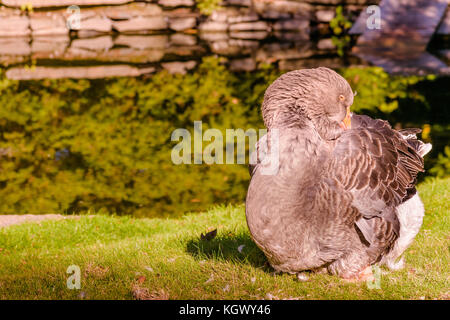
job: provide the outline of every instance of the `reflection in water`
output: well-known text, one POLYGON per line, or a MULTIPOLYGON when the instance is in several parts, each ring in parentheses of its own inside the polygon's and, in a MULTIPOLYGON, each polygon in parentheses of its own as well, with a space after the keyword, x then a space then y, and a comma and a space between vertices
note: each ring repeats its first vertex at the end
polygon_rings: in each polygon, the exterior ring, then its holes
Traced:
POLYGON ((234 71, 254 71, 263 63, 277 64, 283 70, 295 69, 306 67, 328 66, 334 68, 357 64, 362 65, 367 64, 355 57, 340 57, 331 38, 310 40, 305 38, 303 34, 286 32, 278 37, 270 36, 259 39, 255 32, 246 32, 246 38, 239 38, 232 34, 212 32, 195 35, 182 33, 143 35, 126 34, 97 36, 82 38, 71 38, 67 36, 43 36, 31 38, 0 38, 0 64, 6 67, 6 76, 11 79, 20 80, 51 78, 102 78, 114 76, 137 76, 165 69, 172 73, 185 73, 195 67, 204 56, 217 55, 223 58, 228 67, 234 71))
MULTIPOLYGON (((90 210, 114 212, 139 216, 174 216, 193 210, 202 210, 213 204, 244 201, 249 177, 246 165, 174 165, 171 161, 171 149, 177 143, 170 140, 172 131, 178 128, 185 128, 192 132, 194 120, 202 120, 204 129, 217 128, 224 133, 227 128, 256 129, 263 128, 259 109, 265 89, 280 74, 280 70, 265 64, 251 72, 234 72, 224 65, 221 58, 207 57, 192 70, 184 74, 171 74, 165 70, 156 72, 151 76, 91 80, 83 79, 68 79, 29 81, 10 80, 2 72, 0 83, 0 160, 0 212, 8 214, 16 213, 73 213, 90 210)), ((434 166, 434 160, 448 142, 449 112, 445 104, 449 99, 449 78, 390 77, 379 68, 345 68, 340 70, 358 93, 355 99, 354 111, 388 119, 395 126, 418 126, 426 128, 425 140, 432 141, 434 147, 426 167, 434 166)))
POLYGON ((185 73, 195 68, 203 57, 214 55, 220 56, 231 71, 255 71, 263 64, 271 64, 282 70, 290 70, 323 66, 334 68, 353 66, 367 66, 374 57, 391 73, 395 71, 401 73, 408 70, 415 74, 426 69, 433 74, 443 74, 448 68, 448 38, 437 37, 430 45, 434 52, 430 53, 423 53, 422 57, 429 57, 423 61, 426 65, 431 60, 437 63, 436 68, 428 68, 419 61, 398 53, 394 53, 396 62, 387 62, 377 50, 369 50, 368 55, 357 55, 348 53, 350 43, 355 42, 357 37, 324 35, 317 33, 310 37, 301 32, 286 32, 270 34, 258 38, 258 32, 245 32, 245 37, 240 37, 234 33, 218 32, 205 32, 197 34, 182 33, 146 34, 88 34, 83 37, 71 37, 67 35, 24 37, 0 37, 0 65, 6 69, 6 78, 20 80, 59 78, 93 79, 112 77, 130 76, 134 77, 164 70, 174 73, 185 73))

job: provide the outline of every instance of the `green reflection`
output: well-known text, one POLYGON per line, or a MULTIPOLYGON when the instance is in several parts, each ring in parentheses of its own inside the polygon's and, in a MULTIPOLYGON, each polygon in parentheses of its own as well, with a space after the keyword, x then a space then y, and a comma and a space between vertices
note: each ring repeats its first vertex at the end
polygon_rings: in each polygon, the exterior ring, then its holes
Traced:
MULTIPOLYGON (((178 128, 186 128, 193 136, 193 122, 202 120, 204 131, 209 128, 218 128, 225 138, 225 129, 258 129, 263 127, 259 109, 266 87, 281 74, 274 67, 264 66, 257 71, 249 73, 231 73, 215 57, 207 57, 194 72, 184 75, 173 75, 163 71, 148 78, 117 78, 105 80, 71 80, 11 81, 0 75, 0 198, 0 212, 4 214, 33 213, 76 213, 91 210, 139 216, 176 216, 188 211, 204 209, 213 204, 244 201, 249 177, 246 165, 174 165, 171 160, 171 151, 176 142, 171 142, 171 133, 178 128)), ((358 93, 355 99, 354 111, 387 119, 396 127, 417 126, 425 128, 424 139, 433 143, 433 151, 427 163, 428 168, 435 166, 428 174, 449 175, 449 152, 439 157, 448 141, 449 116, 445 103, 449 101, 449 78, 390 77, 379 68, 350 68, 340 70, 358 93)), ((209 142, 203 142, 203 148, 208 146, 209 142)))

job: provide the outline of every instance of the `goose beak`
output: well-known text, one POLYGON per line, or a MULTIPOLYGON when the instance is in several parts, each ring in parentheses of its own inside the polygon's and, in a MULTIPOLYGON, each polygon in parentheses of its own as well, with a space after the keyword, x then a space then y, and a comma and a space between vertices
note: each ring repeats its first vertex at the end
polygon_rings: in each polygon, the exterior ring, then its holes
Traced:
POLYGON ((351 117, 352 115, 350 111, 350 108, 347 108, 347 113, 345 118, 344 119, 340 124, 341 128, 345 130, 351 129, 351 117))

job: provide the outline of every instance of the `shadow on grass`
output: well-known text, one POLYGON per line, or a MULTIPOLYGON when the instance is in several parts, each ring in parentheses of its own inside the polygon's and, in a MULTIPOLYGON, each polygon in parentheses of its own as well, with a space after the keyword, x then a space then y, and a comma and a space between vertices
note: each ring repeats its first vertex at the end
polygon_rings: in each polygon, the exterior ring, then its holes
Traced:
POLYGON ((199 260, 204 260, 209 259, 221 261, 229 261, 244 264, 249 264, 257 268, 260 268, 267 272, 271 272, 272 268, 270 267, 264 254, 255 244, 248 234, 243 234, 233 235, 220 235, 211 240, 197 239, 189 239, 186 246, 186 251, 195 258, 199 260))

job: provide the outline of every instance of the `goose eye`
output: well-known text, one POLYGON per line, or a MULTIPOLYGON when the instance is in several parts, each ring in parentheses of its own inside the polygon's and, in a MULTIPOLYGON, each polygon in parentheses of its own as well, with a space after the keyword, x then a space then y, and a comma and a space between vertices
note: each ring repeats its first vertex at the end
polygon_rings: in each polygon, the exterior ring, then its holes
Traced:
POLYGON ((340 101, 344 101, 345 99, 346 98, 342 95, 339 95, 339 97, 340 101))

